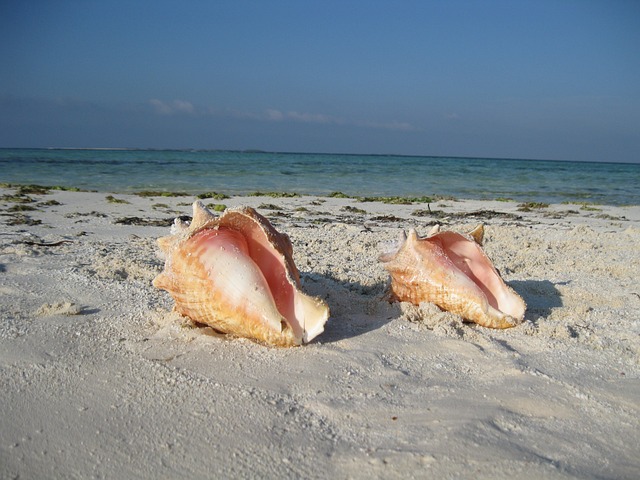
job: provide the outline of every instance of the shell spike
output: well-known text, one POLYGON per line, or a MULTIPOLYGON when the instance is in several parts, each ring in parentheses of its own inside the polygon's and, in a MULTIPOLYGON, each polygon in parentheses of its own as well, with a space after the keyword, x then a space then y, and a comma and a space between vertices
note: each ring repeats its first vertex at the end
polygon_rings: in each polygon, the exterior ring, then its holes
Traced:
POLYGON ((435 224, 430 230, 428 234, 427 233, 427 237, 430 237, 436 234, 440 231, 440 226, 439 224, 435 224))
POLYGON ((484 235, 484 225, 482 224, 478 224, 473 230, 469 232, 469 234, 478 245, 481 246, 483 245, 484 235))
POLYGON ((386 262, 390 261, 405 244, 407 241, 407 235, 405 231, 400 231, 396 244, 392 244, 392 246, 388 245, 388 249, 382 253, 378 257, 379 262, 386 262))
POLYGON ((210 223, 215 221, 217 217, 209 210, 205 206, 200 200, 196 200, 192 205, 193 211, 193 218, 190 225, 189 229, 192 231, 197 231, 202 229, 206 227, 210 223))

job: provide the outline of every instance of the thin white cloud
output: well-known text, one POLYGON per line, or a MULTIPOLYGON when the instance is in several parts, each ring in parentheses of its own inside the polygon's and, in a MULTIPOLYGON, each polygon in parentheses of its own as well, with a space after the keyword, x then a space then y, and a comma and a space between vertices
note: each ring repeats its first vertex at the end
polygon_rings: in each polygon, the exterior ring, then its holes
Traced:
POLYGON ((164 115, 184 114, 210 116, 225 116, 240 119, 248 119, 267 122, 288 122, 323 125, 340 125, 396 131, 420 131, 408 122, 401 122, 394 120, 390 122, 381 122, 352 120, 321 113, 317 113, 293 111, 284 111, 279 109, 271 108, 258 113, 231 109, 221 110, 210 107, 206 108, 196 107, 189 101, 181 100, 165 101, 157 99, 150 99, 149 103, 157 114, 164 115))
POLYGON ((306 123, 334 124, 338 124, 342 123, 340 119, 330 116, 322 114, 305 113, 301 113, 293 111, 287 113, 287 118, 296 121, 306 123))
POLYGON ((265 112, 264 120, 278 122, 289 121, 301 123, 329 124, 334 125, 348 125, 360 127, 398 131, 417 131, 420 130, 407 122, 400 122, 395 120, 390 122, 357 121, 353 120, 346 120, 342 118, 324 114, 292 111, 285 112, 275 109, 270 109, 265 112))
POLYGON ((378 122, 363 122, 356 124, 359 126, 370 128, 397 131, 419 131, 419 129, 407 122, 401 122, 394 120, 393 121, 384 123, 378 122))
POLYGON ((218 110, 220 109, 210 108, 206 110, 208 115, 212 116, 216 116, 229 117, 237 119, 244 119, 257 120, 264 121, 264 115, 251 112, 244 111, 232 109, 218 110))
POLYGON ((280 111, 275 109, 269 109, 265 111, 266 119, 270 121, 275 121, 277 122, 282 121, 285 119, 285 115, 280 111))
POLYGON ((345 123, 340 119, 325 114, 307 113, 302 113, 295 111, 282 112, 282 111, 275 109, 269 109, 265 111, 265 119, 269 121, 281 122, 282 121, 291 121, 303 123, 334 124, 338 124, 345 123))
POLYGON ((173 105, 174 109, 178 112, 186 113, 191 114, 195 113, 195 111, 194 107, 190 102, 181 100, 174 100, 173 105))
POLYGON ((171 102, 167 102, 157 99, 150 99, 149 102, 154 109, 157 114, 164 115, 171 115, 179 113, 186 114, 195 114, 196 112, 195 108, 192 103, 184 100, 175 100, 171 102))

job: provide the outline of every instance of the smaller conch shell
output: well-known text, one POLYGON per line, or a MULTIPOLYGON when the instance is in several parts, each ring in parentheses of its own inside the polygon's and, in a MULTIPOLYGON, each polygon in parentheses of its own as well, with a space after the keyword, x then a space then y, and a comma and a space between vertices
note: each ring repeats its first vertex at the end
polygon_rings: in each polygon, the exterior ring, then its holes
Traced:
POLYGON ((175 310, 196 322, 206 324, 218 331, 254 339, 267 344, 282 346, 291 346, 309 342, 322 332, 329 315, 329 309, 321 299, 311 297, 301 291, 299 273, 292 258, 293 248, 288 236, 277 231, 267 219, 249 207, 228 209, 218 218, 203 206, 199 200, 193 204, 193 220, 189 223, 176 219, 170 236, 159 238, 158 243, 166 258, 164 271, 154 279, 153 286, 168 291, 175 301, 175 310))
POLYGON ((391 299, 418 304, 425 301, 434 303, 443 309, 462 316, 466 320, 491 328, 510 328, 522 322, 526 307, 524 300, 503 281, 500 275, 481 248, 484 232, 483 225, 479 226, 466 236, 452 231, 439 231, 437 224, 426 237, 422 238, 418 236, 415 230, 411 229, 407 237, 404 233, 397 251, 381 255, 380 260, 391 276, 391 299))

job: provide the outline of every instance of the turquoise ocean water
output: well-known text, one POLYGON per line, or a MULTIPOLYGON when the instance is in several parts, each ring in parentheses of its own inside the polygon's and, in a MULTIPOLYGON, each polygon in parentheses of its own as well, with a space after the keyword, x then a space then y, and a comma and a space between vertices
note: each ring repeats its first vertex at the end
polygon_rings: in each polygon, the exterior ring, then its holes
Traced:
POLYGON ((181 191, 194 194, 213 191, 229 194, 244 194, 261 191, 295 192, 301 194, 327 195, 336 190, 352 196, 423 196, 438 195, 472 199, 510 198, 517 201, 532 201, 552 203, 571 202, 588 202, 616 205, 640 204, 640 164, 544 161, 513 159, 459 158, 380 155, 357 155, 171 150, 0 149, 0 182, 26 184, 55 185, 107 192, 124 193, 145 190, 181 191))

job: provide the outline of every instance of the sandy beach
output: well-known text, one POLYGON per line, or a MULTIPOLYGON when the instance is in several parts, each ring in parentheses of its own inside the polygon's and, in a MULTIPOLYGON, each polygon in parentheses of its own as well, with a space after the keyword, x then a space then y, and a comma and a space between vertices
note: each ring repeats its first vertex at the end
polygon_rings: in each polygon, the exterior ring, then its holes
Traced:
POLYGON ((269 347, 197 326, 172 311, 173 299, 150 284, 164 266, 155 241, 168 233, 174 216, 191 215, 192 196, 165 197, 66 191, 26 192, 0 187, 0 478, 550 478, 631 479, 640 476, 640 206, 616 207, 584 204, 524 205, 515 202, 450 200, 402 205, 349 198, 253 196, 203 200, 206 205, 253 206, 291 239, 304 291, 325 300, 332 312, 323 334, 306 346, 286 349, 269 347), (393 245, 402 230, 414 228, 424 236, 435 222, 462 233, 483 222, 486 228, 485 250, 510 286, 524 298, 528 306, 524 323, 509 330, 490 330, 467 322, 432 305, 389 304, 385 297, 389 277, 376 257, 393 245))

